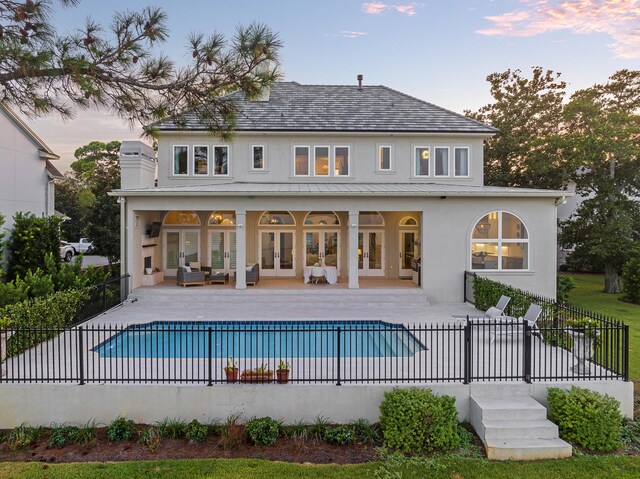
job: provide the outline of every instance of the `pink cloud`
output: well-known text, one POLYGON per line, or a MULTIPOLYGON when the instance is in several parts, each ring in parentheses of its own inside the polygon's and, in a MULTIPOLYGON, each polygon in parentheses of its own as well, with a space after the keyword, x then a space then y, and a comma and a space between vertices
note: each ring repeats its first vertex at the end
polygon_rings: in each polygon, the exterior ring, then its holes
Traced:
POLYGON ((414 16, 417 12, 416 8, 423 6, 423 4, 414 3, 406 5, 395 5, 387 4, 379 2, 373 2, 369 3, 363 3, 362 8, 366 13, 378 15, 388 10, 394 10, 400 13, 405 14, 409 16, 414 16))
POLYGON ((566 30, 578 34, 604 33, 610 35, 613 41, 609 46, 619 58, 640 58, 640 34, 637 29, 640 24, 640 0, 520 0, 524 8, 494 16, 484 17, 492 23, 491 27, 476 31, 483 36, 527 37, 562 30, 566 30))

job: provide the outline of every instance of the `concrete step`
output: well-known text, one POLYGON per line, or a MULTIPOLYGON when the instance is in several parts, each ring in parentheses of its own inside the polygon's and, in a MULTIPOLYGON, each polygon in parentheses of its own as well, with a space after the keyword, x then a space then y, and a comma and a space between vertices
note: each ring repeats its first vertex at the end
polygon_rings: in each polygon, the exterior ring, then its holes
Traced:
POLYGON ((572 446, 559 438, 553 439, 547 439, 517 438, 519 439, 498 440, 494 439, 485 441, 485 446, 488 459, 493 460, 528 460, 557 459, 571 457, 572 453, 572 446))
POLYGON ((538 419, 536 420, 483 420, 484 430, 484 435, 486 440, 509 439, 525 438, 530 439, 551 439, 558 438, 558 429, 557 425, 546 419, 538 419))
POLYGON ((502 420, 527 420, 546 419, 547 413, 546 408, 530 396, 528 397, 520 397, 509 399, 502 399, 483 397, 471 397, 471 407, 477 409, 480 414, 479 418, 481 421, 502 420))

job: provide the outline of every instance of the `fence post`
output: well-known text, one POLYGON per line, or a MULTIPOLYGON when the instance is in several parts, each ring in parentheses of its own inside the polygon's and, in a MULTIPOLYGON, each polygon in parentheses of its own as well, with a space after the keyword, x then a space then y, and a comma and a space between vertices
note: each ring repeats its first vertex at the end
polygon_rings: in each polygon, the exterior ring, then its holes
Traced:
POLYGON ((471 323, 468 314, 464 328, 464 343, 463 354, 464 376, 463 383, 468 385, 471 381, 471 323))
POLYGON ((208 354, 207 356, 208 360, 208 382, 207 386, 212 386, 213 383, 212 378, 212 329, 210 326, 208 329, 208 348, 207 346, 208 354))
POLYGON ((80 379, 79 385, 85 385, 84 376, 84 348, 83 331, 83 327, 79 326, 77 330, 78 353, 79 369, 79 381, 80 379))
POLYGON ((524 367, 523 376, 523 380, 527 383, 531 383, 532 355, 532 339, 531 328, 528 321, 525 319, 523 319, 523 355, 524 355, 523 362, 524 367))
POLYGON ((341 386, 341 329, 339 326, 337 329, 337 381, 336 386, 341 386))
POLYGON ((623 373, 624 381, 629 381, 629 325, 624 324, 623 333, 623 373))

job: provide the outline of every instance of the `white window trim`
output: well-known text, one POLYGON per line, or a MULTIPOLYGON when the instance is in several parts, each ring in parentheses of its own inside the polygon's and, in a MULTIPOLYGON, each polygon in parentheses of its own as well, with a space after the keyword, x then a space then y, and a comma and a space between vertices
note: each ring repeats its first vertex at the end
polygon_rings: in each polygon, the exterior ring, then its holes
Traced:
POLYGON ((220 144, 213 144, 211 150, 212 154, 211 155, 211 176, 218 177, 226 177, 231 176, 231 166, 232 162, 231 157, 231 149, 230 145, 220 144), (216 166, 215 161, 215 148, 227 148, 227 173, 216 173, 215 170, 216 166))
POLYGON ((449 146, 433 146, 433 176, 437 178, 445 178, 451 176, 451 152, 449 146), (443 150, 447 150, 447 170, 446 174, 437 174, 437 159, 436 161, 437 156, 436 151, 440 149, 443 150))
POLYGON ((468 249, 469 253, 469 271, 476 272, 490 272, 495 273, 497 272, 510 274, 515 273, 526 273, 532 271, 531 264, 531 233, 525 222, 517 215, 511 211, 501 210, 492 210, 485 213, 474 221, 470 232, 471 242, 468 249), (497 269, 473 269, 472 258, 472 248, 474 243, 489 243, 497 245, 497 269), (503 244, 516 244, 521 243, 528 245, 526 258, 528 267, 521 269, 502 269, 502 248, 503 244), (498 212, 498 238, 484 238, 474 239, 473 234, 476 224, 485 216, 493 212, 498 212), (519 220, 527 232, 527 238, 516 238, 502 239, 502 223, 503 213, 510 214, 519 220))
POLYGON ((171 153, 172 151, 170 166, 171 176, 180 177, 188 177, 191 170, 190 151, 189 145, 177 144, 172 146, 171 153), (187 152, 187 174, 176 173, 175 168, 175 148, 186 148, 187 152))
POLYGON ((387 144, 378 144, 376 148, 376 171, 383 173, 389 173, 394 171, 394 150, 393 145, 387 144), (384 170, 381 166, 381 152, 382 148, 389 148, 389 168, 384 170))
POLYGON ((210 165, 211 167, 211 154, 210 156, 211 148, 209 145, 193 145, 192 150, 192 155, 193 161, 191 162, 192 169, 190 175, 197 177, 202 177, 209 176, 211 173, 210 165), (203 148, 201 147, 207 148, 207 172, 204 174, 197 174, 195 170, 196 166, 195 157, 196 159, 195 150, 197 148, 203 148))
POLYGON ((412 159, 411 158, 412 168, 412 178, 427 178, 432 177, 433 167, 433 162, 432 147, 425 145, 414 145, 411 151, 412 159), (417 149, 429 149, 428 175, 421 175, 417 173, 418 169, 417 167, 418 163, 417 158, 417 149))
POLYGON ((467 178, 471 177, 471 151, 470 147, 466 146, 453 146, 453 155, 451 167, 452 176, 458 178, 467 178), (467 175, 455 175, 455 154, 458 149, 462 150, 465 149, 467 150, 467 175))
POLYGON ((266 146, 263 144, 255 144, 251 145, 250 152, 250 170, 254 172, 263 172, 267 171, 267 165, 266 146), (254 168, 254 149, 258 147, 262 148, 263 159, 262 168, 254 168))
POLYGON ((293 176, 298 177, 307 177, 311 176, 311 167, 310 163, 312 158, 311 153, 311 145, 293 145, 292 152, 292 160, 293 176), (296 169, 296 148, 306 148, 308 152, 308 161, 307 167, 308 174, 297 174, 296 169))
POLYGON ((313 155, 311 160, 311 164, 312 168, 309 170, 310 174, 309 176, 313 176, 321 178, 326 178, 332 176, 332 149, 330 145, 313 145, 312 150, 313 148, 313 155), (326 175, 319 175, 315 173, 316 161, 316 148, 327 148, 328 153, 327 158, 328 162, 327 166, 328 170, 326 175))
POLYGON ((352 169, 353 163, 352 165, 351 146, 349 145, 334 145, 332 151, 330 149, 330 154, 333 158, 330 158, 330 166, 331 172, 330 176, 338 178, 347 178, 352 176, 352 169), (336 148, 347 148, 348 160, 348 175, 340 175, 336 173, 336 163, 335 159, 336 155, 336 148))

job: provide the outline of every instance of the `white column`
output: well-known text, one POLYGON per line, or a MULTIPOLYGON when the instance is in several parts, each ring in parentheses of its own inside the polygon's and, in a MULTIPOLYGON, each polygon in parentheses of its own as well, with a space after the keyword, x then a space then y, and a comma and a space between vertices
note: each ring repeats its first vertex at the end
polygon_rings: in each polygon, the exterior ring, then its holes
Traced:
POLYGON ((421 233, 420 236, 420 246, 421 268, 421 287, 423 290, 427 289, 428 275, 425 267, 426 259, 427 243, 426 245, 429 222, 429 219, 427 215, 427 210, 423 209, 421 213, 420 224, 421 233))
POLYGON ((348 289, 359 289, 358 276, 358 242, 359 220, 359 211, 349 211, 348 230, 348 289))
POLYGON ((235 289, 246 289, 246 256, 247 241, 246 234, 246 210, 236 210, 236 282, 235 289))

